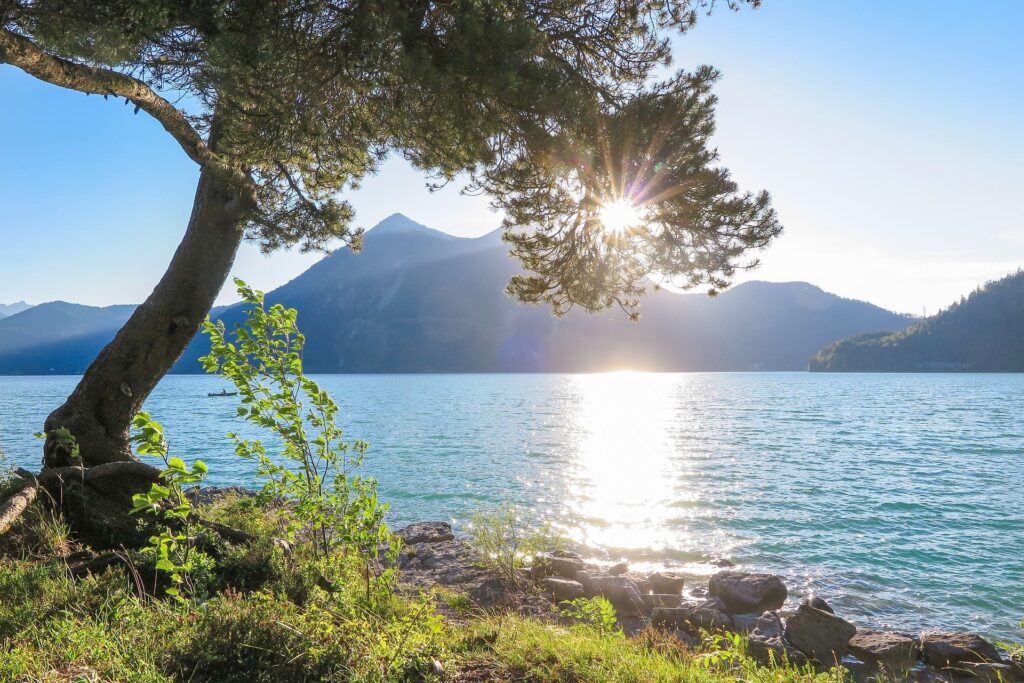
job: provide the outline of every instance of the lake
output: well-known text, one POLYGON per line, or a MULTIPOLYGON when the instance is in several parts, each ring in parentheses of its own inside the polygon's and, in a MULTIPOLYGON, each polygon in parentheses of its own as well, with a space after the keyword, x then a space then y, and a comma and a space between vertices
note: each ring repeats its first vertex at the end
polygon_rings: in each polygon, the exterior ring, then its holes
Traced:
MULTIPOLYGON (((784 574, 795 598, 816 592, 857 623, 915 631, 924 626, 976 630, 991 637, 1022 639, 1017 624, 1024 612, 1024 375, 838 375, 801 373, 611 374, 591 375, 335 375, 316 378, 338 399, 348 436, 371 442, 365 469, 379 478, 382 497, 393 504, 392 523, 439 518, 462 524, 474 509, 509 502, 534 511, 600 559, 627 559, 639 567, 671 566, 699 578, 716 570, 708 561, 725 557, 742 567, 784 574)), ((213 376, 173 376, 163 381, 146 406, 165 425, 174 454, 207 461, 213 484, 253 484, 249 463, 235 457, 224 433, 257 434, 235 418, 236 399, 206 397, 227 385, 213 376)), ((75 385, 75 377, 0 377, 0 445, 15 464, 36 468, 40 449, 32 434, 75 385)))

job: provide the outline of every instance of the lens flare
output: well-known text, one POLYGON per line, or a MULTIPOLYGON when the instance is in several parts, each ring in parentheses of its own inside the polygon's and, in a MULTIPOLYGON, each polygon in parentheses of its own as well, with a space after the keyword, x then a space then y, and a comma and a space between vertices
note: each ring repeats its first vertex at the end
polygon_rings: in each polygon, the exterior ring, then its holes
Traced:
POLYGON ((598 217, 605 232, 612 233, 622 233, 639 224, 641 220, 639 209, 626 199, 620 198, 603 204, 598 211, 598 217))

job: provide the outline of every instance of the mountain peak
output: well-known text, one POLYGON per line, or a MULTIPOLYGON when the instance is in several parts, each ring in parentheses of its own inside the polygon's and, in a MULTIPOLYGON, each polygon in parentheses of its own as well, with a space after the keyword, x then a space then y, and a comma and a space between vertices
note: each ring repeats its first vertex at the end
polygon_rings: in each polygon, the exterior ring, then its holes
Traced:
POLYGON ((394 213, 381 221, 368 231, 367 234, 378 236, 387 235, 410 234, 416 233, 421 234, 428 234, 449 239, 454 237, 443 232, 428 227, 415 221, 401 213, 394 213))
POLYGON ((12 304, 0 304, 0 316, 10 316, 28 309, 32 307, 32 306, 24 301, 20 301, 12 304))

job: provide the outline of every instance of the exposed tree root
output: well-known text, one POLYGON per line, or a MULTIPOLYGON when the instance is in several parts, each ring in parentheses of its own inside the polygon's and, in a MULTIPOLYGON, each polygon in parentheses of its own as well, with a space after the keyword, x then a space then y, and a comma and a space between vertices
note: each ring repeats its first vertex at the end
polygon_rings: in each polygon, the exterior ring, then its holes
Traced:
MULTIPOLYGON (((130 514, 133 495, 149 490, 151 484, 160 481, 160 470, 137 461, 122 461, 88 467, 66 467, 45 469, 37 475, 18 469, 17 474, 23 479, 16 491, 0 504, 0 535, 6 533, 42 493, 47 504, 65 519, 76 539, 96 549, 110 549, 140 547, 148 544, 152 530, 143 518, 130 514)), ((257 539, 251 534, 216 522, 196 518, 197 523, 233 544, 249 544, 257 539)))
POLYGON ((0 506, 0 535, 6 533, 37 498, 40 487, 34 477, 24 481, 14 494, 7 498, 0 506))

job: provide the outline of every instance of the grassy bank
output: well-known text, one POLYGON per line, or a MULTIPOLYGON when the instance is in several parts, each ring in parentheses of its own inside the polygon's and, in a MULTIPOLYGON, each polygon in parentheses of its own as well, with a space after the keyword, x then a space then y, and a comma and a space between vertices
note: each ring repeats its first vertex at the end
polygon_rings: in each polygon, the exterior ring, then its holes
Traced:
POLYGON ((763 668, 745 656, 740 641, 710 639, 694 650, 668 636, 651 633, 632 639, 584 624, 569 624, 506 613, 483 613, 458 594, 418 594, 399 588, 386 599, 367 601, 361 566, 339 552, 320 558, 299 542, 289 552, 271 540, 289 512, 249 499, 228 497, 202 509, 204 516, 258 535, 260 541, 235 547, 203 537, 193 576, 196 597, 182 602, 167 597, 152 556, 124 550, 108 567, 89 572, 82 568, 95 555, 72 541, 64 525, 37 505, 0 543, 0 681, 249 681, 736 681, 837 681, 840 676, 786 668, 763 668))

